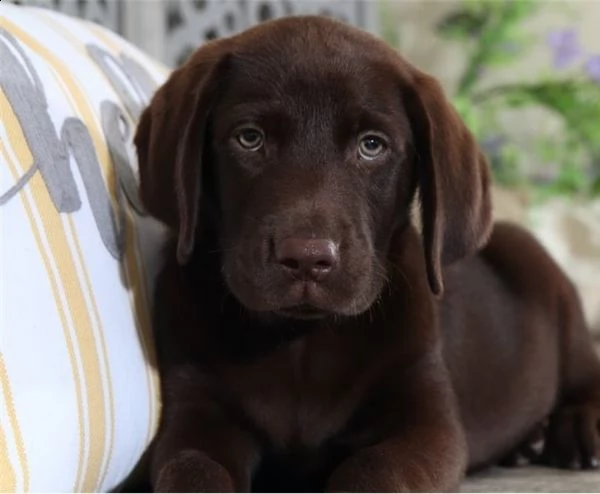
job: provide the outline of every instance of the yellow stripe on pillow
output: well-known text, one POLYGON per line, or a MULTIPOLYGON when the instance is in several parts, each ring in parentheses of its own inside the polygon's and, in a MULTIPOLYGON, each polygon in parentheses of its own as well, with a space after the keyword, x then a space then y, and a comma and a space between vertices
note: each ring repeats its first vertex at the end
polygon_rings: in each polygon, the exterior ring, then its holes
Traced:
POLYGON ((5 412, 8 418, 8 423, 4 424, 0 420, 0 456, 0 479, 4 479, 0 482, 0 491, 5 492, 15 492, 17 488, 17 478, 15 470, 10 461, 10 454, 4 430, 10 429, 17 455, 21 475, 22 491, 29 491, 29 476, 28 465, 19 424, 15 410, 7 372, 1 352, 0 353, 0 396, 2 399, 0 402, 4 404, 5 412))
MULTIPOLYGON (((26 109, 13 82, 21 80, 7 71, 0 74, 0 219, 16 264, 11 265, 9 282, 17 291, 0 287, 0 297, 6 296, 11 308, 12 321, 0 312, 2 339, 0 350, 0 491, 92 491, 112 489, 124 479, 156 432, 160 403, 160 392, 152 342, 149 297, 146 289, 153 277, 143 265, 149 238, 136 211, 126 200, 115 169, 113 143, 106 135, 105 102, 119 107, 130 129, 125 145, 129 159, 135 157, 131 140, 138 111, 119 99, 127 97, 93 55, 93 50, 112 56, 137 90, 160 85, 168 71, 118 36, 101 27, 44 10, 0 5, 0 50, 8 48, 13 64, 20 65, 36 82, 31 89, 42 92, 46 107, 41 113, 26 109), (54 140, 70 155, 68 161, 41 169, 40 148, 33 145, 37 119, 50 117, 54 140), (89 139, 84 157, 75 158, 75 146, 65 142, 65 120, 75 120, 89 139), (115 219, 115 225, 99 225, 90 196, 99 191, 106 195, 107 217, 115 219), (63 180, 61 173, 73 176, 67 193, 77 197, 68 210, 60 210, 60 185, 47 180, 63 180), (126 245, 111 248, 103 228, 117 228, 115 238, 122 234, 126 245), (84 175, 84 166, 97 166, 97 175, 84 175), (33 356, 37 356, 57 367, 40 366, 33 356), (129 74, 125 63, 135 64, 129 74), (19 310, 29 316, 19 320, 19 310), (93 155, 93 162, 79 161, 93 155), (90 176, 98 182, 90 188, 90 176), (65 441, 58 446, 50 441, 65 441), (14 294, 26 294, 27 300, 14 294)), ((132 96, 138 102, 149 97, 148 89, 132 96)), ((20 91, 31 91, 25 82, 20 91)), ((127 164, 135 171, 135 161, 127 164)))

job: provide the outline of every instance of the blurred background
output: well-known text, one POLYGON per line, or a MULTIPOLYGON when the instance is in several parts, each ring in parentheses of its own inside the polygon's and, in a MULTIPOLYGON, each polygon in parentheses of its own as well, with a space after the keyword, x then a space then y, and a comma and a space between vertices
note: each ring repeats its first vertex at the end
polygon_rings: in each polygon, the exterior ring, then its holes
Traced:
POLYGON ((598 27, 600 3, 593 1, 469 1, 384 2, 381 7, 381 34, 418 65, 441 79, 463 117, 479 139, 491 162, 498 183, 510 187, 529 185, 534 188, 540 199, 557 194, 591 196, 600 194, 600 34, 598 27))
POLYGON ((600 1, 580 0, 269 0, 10 0, 13 2, 50 8, 108 26, 171 68, 181 64, 197 46, 209 39, 233 34, 259 22, 280 16, 311 13, 332 16, 372 32, 394 46, 412 63, 437 77, 442 83, 450 99, 476 137, 487 156, 494 172, 496 216, 519 222, 532 230, 566 270, 578 287, 590 325, 600 339, 600 1))
POLYGON ((516 221, 532 230, 567 272, 578 288, 590 326, 600 340, 600 1, 475 0, 395 1, 377 2, 379 34, 416 65, 440 79, 454 105, 477 138, 493 169, 495 181, 495 212, 497 217, 516 221))

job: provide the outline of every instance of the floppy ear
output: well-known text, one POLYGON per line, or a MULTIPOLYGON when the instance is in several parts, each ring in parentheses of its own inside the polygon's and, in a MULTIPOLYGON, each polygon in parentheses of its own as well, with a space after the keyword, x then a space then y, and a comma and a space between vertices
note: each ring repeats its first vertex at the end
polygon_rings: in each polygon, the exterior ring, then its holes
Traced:
POLYGON ((160 87, 141 116, 134 140, 138 156, 140 180, 140 196, 148 212, 171 228, 177 236, 177 258, 180 264, 185 264, 193 252, 195 239, 201 188, 203 154, 208 118, 216 95, 218 74, 225 61, 217 42, 212 42, 199 49, 186 64, 174 71, 164 85, 160 87))
POLYGON ((443 292, 442 268, 473 253, 486 244, 492 229, 492 210, 490 186, 490 173, 486 160, 463 121, 447 100, 439 83, 431 77, 414 69, 413 81, 405 90, 405 102, 412 128, 419 181, 424 251, 429 282, 432 292, 437 295, 443 292))

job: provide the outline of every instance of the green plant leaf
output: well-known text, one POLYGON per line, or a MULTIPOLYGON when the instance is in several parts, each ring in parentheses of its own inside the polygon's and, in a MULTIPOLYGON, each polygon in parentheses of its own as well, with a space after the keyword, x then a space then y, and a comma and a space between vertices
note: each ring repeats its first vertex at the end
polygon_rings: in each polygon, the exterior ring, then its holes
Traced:
POLYGON ((600 161, 600 126, 598 122, 600 114, 600 90, 594 83, 586 81, 548 81, 543 83, 531 84, 519 84, 503 86, 498 86, 478 95, 473 96, 472 101, 479 103, 495 98, 503 100, 508 107, 541 106, 551 111, 562 118, 566 133, 573 136, 589 149, 592 158, 596 161, 600 161))
POLYGON ((515 54, 504 50, 496 50, 489 53, 485 60, 485 67, 493 67, 505 65, 512 63, 514 63, 516 58, 515 54))
POLYGON ((600 196, 600 176, 593 181, 590 193, 591 196, 594 197, 600 196))
POLYGON ((440 21, 436 27, 439 34, 444 37, 456 40, 469 40, 480 35, 485 26, 489 21, 491 12, 483 10, 475 11, 467 9, 461 9, 450 13, 440 21))

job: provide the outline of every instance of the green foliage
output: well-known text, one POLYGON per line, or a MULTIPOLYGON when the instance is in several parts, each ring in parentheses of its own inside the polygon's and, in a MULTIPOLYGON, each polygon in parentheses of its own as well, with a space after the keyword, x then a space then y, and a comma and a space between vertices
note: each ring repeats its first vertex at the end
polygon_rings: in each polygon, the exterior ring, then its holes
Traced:
MULTIPOLYGON (((565 8, 565 4, 527 0, 464 0, 457 9, 445 17, 437 27, 441 37, 462 45, 467 57, 467 65, 461 76, 453 102, 466 123, 485 148, 485 142, 494 138, 503 140, 503 145, 487 151, 497 181, 507 186, 526 185, 535 188, 541 198, 553 195, 600 195, 600 83, 591 79, 583 70, 566 77, 556 68, 540 75, 537 80, 480 88, 482 74, 486 73, 488 83, 493 77, 493 71, 499 67, 508 68, 522 60, 529 50, 539 43, 546 44, 546 40, 537 39, 527 32, 525 22, 542 9, 565 8), (527 153, 512 140, 509 132, 502 127, 499 116, 507 111, 523 111, 531 108, 540 108, 557 117, 561 123, 561 131, 556 135, 548 136, 539 131, 530 146, 538 161, 552 165, 555 172, 551 178, 539 179, 545 174, 543 169, 535 176, 526 176, 523 170, 527 153)), ((548 46, 549 60, 554 51, 556 65, 571 63, 578 57, 578 48, 572 32, 569 37, 565 36, 564 46, 548 46)))

